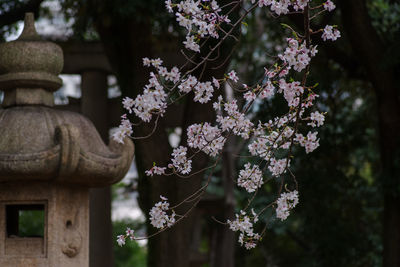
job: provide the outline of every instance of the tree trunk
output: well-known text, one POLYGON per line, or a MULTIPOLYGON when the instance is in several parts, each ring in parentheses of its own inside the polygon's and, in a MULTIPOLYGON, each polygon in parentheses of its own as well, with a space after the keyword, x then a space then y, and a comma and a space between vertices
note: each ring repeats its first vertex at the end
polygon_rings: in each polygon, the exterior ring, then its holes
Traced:
MULTIPOLYGON (((159 166, 167 166, 172 149, 169 143, 167 128, 180 126, 182 130, 181 145, 186 145, 186 129, 189 125, 206 121, 210 122, 215 118, 211 103, 205 104, 195 103, 191 100, 194 96, 190 95, 183 100, 185 108, 177 111, 173 114, 167 112, 166 116, 160 119, 156 131, 149 138, 135 140, 135 155, 139 176, 139 203, 142 209, 147 213, 156 202, 160 201, 160 195, 167 196, 171 205, 175 205, 199 189, 203 180, 203 173, 193 176, 189 179, 183 179, 175 177, 144 177, 144 171, 152 167, 154 162, 159 166), (173 117, 179 123, 172 125, 168 124, 169 117, 173 117)), ((92 0, 88 8, 98 13, 93 15, 94 23, 102 41, 107 55, 118 80, 123 96, 134 97, 142 92, 144 85, 148 83, 149 69, 143 67, 142 58, 147 57, 152 58, 161 56, 154 53, 155 47, 164 46, 152 33, 152 18, 144 12, 137 16, 116 16, 104 9, 108 5, 113 5, 113 1, 104 1, 104 8, 99 7, 99 2, 92 0)), ((148 240, 148 266, 161 267, 167 266, 180 267, 189 267, 190 261, 192 238, 192 228, 194 224, 194 216, 189 216, 175 226, 148 240)), ((154 121, 150 123, 143 123, 134 129, 134 136, 146 136, 153 131, 154 121)), ((199 153, 192 164, 193 171, 199 170, 207 166, 209 160, 205 154, 199 153)), ((222 77, 230 60, 226 60, 221 68, 212 71, 212 75, 206 68, 203 77, 209 81, 211 76, 222 77)), ((232 44, 220 50, 221 58, 213 62, 214 67, 220 64, 224 61, 223 54, 229 54, 232 44)), ((184 213, 193 203, 188 203, 175 211, 179 214, 184 213)), ((147 220, 148 234, 150 235, 156 231, 147 220)), ((178 57, 177 44, 171 46, 178 57)), ((168 67, 168 61, 164 64, 168 67)))
MULTIPOLYGON (((90 231, 89 236, 90 240, 89 245, 89 266, 94 267, 110 267, 114 266, 113 247, 114 238, 112 236, 111 205, 111 187, 95 188, 90 190, 90 231)), ((100 71, 93 70, 85 71, 81 74, 81 87, 82 91, 81 112, 91 120, 105 143, 108 143, 108 123, 107 119, 108 87, 107 74, 100 71)))
MULTIPOLYGON (((143 23, 139 24, 131 21, 108 26, 102 25, 98 26, 98 30, 103 41, 106 52, 117 75, 118 81, 124 95, 134 96, 141 92, 143 87, 147 82, 149 75, 142 65, 142 57, 152 57, 151 31, 150 24, 143 23)), ((155 177, 151 178, 142 176, 145 170, 151 168, 154 161, 160 166, 166 166, 169 162, 169 156, 172 151, 168 140, 166 119, 162 118, 158 123, 157 129, 151 137, 139 140, 135 140, 137 165, 139 173, 139 191, 141 208, 147 213, 153 205, 160 200, 160 195, 167 196, 172 206, 196 191, 201 185, 203 174, 196 175, 188 180, 172 177, 155 177)), ((164 266, 185 267, 189 266, 191 250, 191 237, 193 220, 190 216, 181 223, 150 239, 148 243, 149 249, 149 255, 148 262, 149 266, 160 267, 164 266)), ((203 105, 195 103, 188 99, 181 124, 183 131, 191 124, 206 121, 210 121, 214 118, 211 105, 203 105)), ((153 123, 143 123, 141 127, 137 127, 134 136, 147 136, 154 127, 153 123)), ((205 155, 200 155, 193 163, 193 170, 203 169, 209 161, 205 155)), ((178 215, 187 210, 189 204, 177 210, 178 215)), ((148 235, 152 234, 156 230, 148 223, 148 235)), ((181 144, 185 145, 185 133, 183 133, 181 144)), ((180 116, 180 114, 172 114, 166 116, 180 116)))
MULTIPOLYGON (((223 211, 221 215, 217 217, 217 219, 224 222, 228 219, 232 220, 234 217, 235 205, 236 203, 234 194, 234 190, 236 174, 234 156, 238 152, 235 148, 235 137, 233 135, 227 139, 223 153, 223 159, 222 173, 224 189, 225 195, 224 193, 223 211)), ((235 239, 235 233, 225 225, 219 224, 215 226, 217 233, 216 249, 215 254, 214 261, 211 262, 210 267, 234 267, 235 265, 234 256, 236 240, 235 239)))
POLYGON ((383 267, 400 267, 400 204, 399 185, 400 141, 400 116, 399 112, 400 104, 398 100, 397 95, 392 93, 377 96, 378 97, 380 144, 382 171, 382 177, 384 196, 383 233, 383 267))
POLYGON ((361 0, 351 0, 353 1, 342 0, 340 4, 343 22, 353 50, 365 68, 367 78, 372 84, 375 90, 377 96, 380 144, 380 150, 382 174, 381 181, 383 186, 384 202, 383 227, 383 267, 400 267, 400 174, 400 106, 399 95, 400 89, 399 84, 395 82, 393 70, 384 68, 382 55, 385 53, 385 47, 371 23, 365 1, 361 0))

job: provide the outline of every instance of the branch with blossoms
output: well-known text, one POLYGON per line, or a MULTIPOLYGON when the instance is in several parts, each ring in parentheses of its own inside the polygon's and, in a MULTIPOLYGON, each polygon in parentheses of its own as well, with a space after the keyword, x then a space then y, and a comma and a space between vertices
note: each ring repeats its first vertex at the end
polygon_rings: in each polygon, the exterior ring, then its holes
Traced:
MULTIPOLYGON (((270 208, 275 209, 275 217, 283 221, 289 216, 291 211, 300 202, 296 178, 290 168, 294 147, 303 147, 307 154, 315 150, 319 145, 318 133, 316 129, 324 124, 324 114, 313 108, 318 95, 315 91, 315 86, 307 86, 307 78, 310 73, 310 61, 318 52, 317 47, 311 43, 311 35, 321 34, 321 39, 335 41, 341 35, 335 26, 326 25, 324 29, 312 30, 309 21, 325 12, 329 12, 335 10, 335 5, 329 0, 318 6, 312 6, 312 0, 237 0, 220 7, 216 0, 186 0, 176 1, 166 0, 165 4, 168 12, 174 13, 177 21, 187 32, 183 45, 190 52, 181 52, 187 60, 183 66, 175 66, 168 70, 161 59, 143 59, 144 66, 155 69, 150 74, 150 78, 142 93, 134 99, 124 97, 123 104, 124 108, 144 122, 149 122, 156 116, 154 127, 157 127, 157 120, 164 115, 168 106, 193 93, 193 101, 203 104, 218 99, 212 104, 217 116, 215 122, 204 122, 191 125, 187 128, 187 146, 180 146, 173 149, 170 162, 167 166, 154 166, 145 172, 148 176, 165 176, 174 175, 184 178, 190 178, 192 174, 192 163, 199 153, 204 153, 214 159, 214 164, 197 172, 213 169, 221 159, 221 153, 228 137, 234 135, 246 140, 251 157, 256 164, 247 161, 237 179, 237 185, 250 193, 247 205, 234 218, 226 222, 230 229, 239 233, 239 243, 248 249, 253 248, 266 232, 266 224, 260 233, 254 233, 254 224, 259 223, 258 218, 270 208), (218 57, 220 47, 229 38, 237 40, 233 33, 240 27, 245 18, 257 8, 269 9, 274 18, 293 13, 302 13, 304 20, 302 33, 296 31, 289 25, 282 25, 291 31, 294 37, 286 38, 287 46, 283 53, 277 55, 277 61, 271 66, 265 67, 265 72, 253 86, 243 85, 237 90, 237 94, 244 99, 245 105, 240 109, 238 99, 227 100, 217 91, 224 86, 236 87, 239 81, 237 73, 233 70, 221 77, 213 77, 208 81, 203 81, 203 73, 207 66, 218 57), (256 104, 282 95, 287 105, 287 112, 268 121, 253 121, 249 113, 256 104), (264 208, 256 212, 252 207, 253 201, 264 184, 275 179, 281 182, 274 201, 265 204, 264 208), (236 21, 231 21, 229 16, 238 7, 243 12, 236 21), (289 74, 301 73, 301 81, 295 81, 289 74), (201 51, 205 52, 204 56, 197 56, 201 51), (195 71, 200 71, 198 77, 194 76, 195 71), (211 39, 217 40, 210 47, 211 39), (289 181, 294 184, 290 190, 289 181)), ((204 194, 210 182, 211 173, 202 187, 174 206, 170 205, 167 198, 162 196, 149 213, 150 224, 159 229, 157 234, 169 228, 187 216, 204 194), (184 203, 192 203, 191 207, 183 214, 177 214, 174 210, 184 203)), ((140 138, 133 135, 135 126, 124 113, 119 129, 113 136, 115 140, 122 143, 125 137, 140 138)), ((118 245, 124 245, 127 238, 134 240, 151 237, 135 237, 132 230, 128 229, 125 235, 118 236, 118 245)))

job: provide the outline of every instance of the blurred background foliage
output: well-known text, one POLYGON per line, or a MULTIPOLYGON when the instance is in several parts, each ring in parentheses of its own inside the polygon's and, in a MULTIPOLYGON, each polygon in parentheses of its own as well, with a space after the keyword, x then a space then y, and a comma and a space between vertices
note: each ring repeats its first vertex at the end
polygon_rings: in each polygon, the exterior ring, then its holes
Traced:
POLYGON ((21 237, 43 237, 44 235, 45 223, 45 211, 43 210, 19 210, 18 227, 18 236, 21 237))
MULTIPOLYGON (((114 247, 115 267, 147 267, 147 251, 145 246, 139 244, 135 241, 127 241, 125 246, 120 246, 115 242, 114 247)), ((134 221, 129 219, 125 219, 123 220, 113 221, 113 237, 124 233, 127 227, 129 227, 132 229, 139 229, 143 227, 143 222, 134 221)))
MULTIPOLYGON (((268 223, 268 232, 256 249, 248 251, 236 246, 236 266, 246 267, 265 266, 327 266, 355 267, 362 266, 382 266, 382 223, 383 201, 382 187, 379 177, 381 169, 379 153, 379 144, 376 96, 363 68, 345 68, 332 58, 332 51, 322 46, 335 46, 350 60, 357 57, 351 48, 345 31, 342 31, 342 38, 335 44, 321 44, 316 58, 313 62, 309 84, 318 83, 319 108, 327 113, 325 125, 319 131, 320 147, 308 156, 302 149, 296 151, 292 167, 299 183, 300 203, 288 220, 283 223, 265 216, 261 219, 268 223)), ((61 5, 66 20, 73 20, 73 38, 85 41, 100 40, 93 23, 99 13, 105 22, 134 16, 137 21, 151 19, 153 34, 178 34, 170 29, 175 24, 164 10, 163 1, 156 0, 77 1, 73 0, 61 0, 61 5)), ((289 32, 281 27, 280 22, 293 23, 297 19, 272 20, 267 11, 259 10, 245 21, 247 25, 242 26, 241 42, 233 54, 232 67, 238 70, 242 83, 250 84, 264 73, 263 67, 273 62, 274 58, 269 56, 281 52, 289 32)), ((400 4, 395 1, 383 0, 367 0, 368 11, 373 26, 387 47, 383 53, 385 59, 380 67, 394 70, 398 75, 400 70, 400 4)), ((146 266, 147 249, 133 241, 122 247, 115 245, 116 266, 146 266)), ((253 111, 254 120, 270 118, 274 114, 283 113, 281 100, 273 99, 257 106, 253 111)), ((259 210, 263 204, 272 200, 276 184, 264 184, 254 208, 259 210)), ((0 14, 20 8, 29 0, 0 0, 0 14)), ((139 221, 114 221, 114 235, 124 232, 125 227, 140 228, 139 221)), ((17 23, 4 24, 0 18, 1 36, 3 38, 17 29, 17 23)), ((209 191, 214 194, 223 194, 223 188, 219 185, 217 172, 209 191)), ((245 204, 247 195, 241 190, 237 190, 238 209, 245 204)), ((340 19, 341 11, 337 10, 329 22, 343 27, 340 19)), ((47 9, 38 9, 41 17, 52 17, 47 9)), ((236 169, 240 169, 243 164, 239 159, 236 169)), ((208 246, 206 240, 202 246, 206 251, 208 246)), ((245 154, 246 145, 240 143, 245 154)))

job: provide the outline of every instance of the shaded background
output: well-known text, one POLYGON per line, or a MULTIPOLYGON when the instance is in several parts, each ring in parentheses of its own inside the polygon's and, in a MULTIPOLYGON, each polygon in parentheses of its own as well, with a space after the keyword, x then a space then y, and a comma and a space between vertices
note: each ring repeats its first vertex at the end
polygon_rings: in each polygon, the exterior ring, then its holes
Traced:
MULTIPOLYGON (((268 222, 269 230, 256 249, 247 251, 238 246, 234 233, 212 220, 211 215, 223 220, 232 218, 235 210, 245 203, 247 195, 241 190, 235 189, 232 180, 244 162, 232 157, 232 153, 245 153, 246 144, 234 138, 229 140, 223 156, 223 163, 213 175, 213 182, 206 197, 186 221, 145 243, 128 242, 122 249, 116 246, 115 237, 128 226, 150 234, 154 231, 138 211, 127 208, 121 214, 135 212, 136 216, 114 216, 113 228, 105 226, 110 220, 110 189, 97 194, 100 201, 91 206, 103 220, 92 220, 91 245, 97 244, 95 250, 91 249, 91 267, 112 266, 171 266, 178 267, 201 266, 255 266, 371 266, 400 267, 400 85, 400 5, 397 1, 381 0, 335 0, 338 9, 312 22, 315 30, 326 24, 337 24, 343 36, 335 43, 321 43, 319 36, 313 42, 318 45, 319 52, 312 65, 310 84, 318 83, 319 108, 327 112, 325 125, 320 130, 320 148, 308 155, 298 150, 292 168, 299 182, 300 203, 285 223, 271 220, 269 214, 260 219, 268 222), (95 229, 100 229, 105 239, 96 234, 95 229)), ((119 117, 121 97, 139 95, 148 77, 147 70, 142 67, 142 57, 163 57, 167 66, 178 64, 182 59, 177 48, 182 37, 171 16, 165 12, 163 1, 157 0, 52 0, 0 0, 0 38, 10 41, 21 29, 20 21, 26 11, 33 11, 38 19, 39 31, 47 39, 59 42, 65 50, 71 45, 100 45, 100 53, 108 59, 110 70, 106 75, 107 112, 116 114, 105 127, 95 123, 106 141, 109 128, 119 117)), ((124 204, 123 199, 138 198, 139 207, 146 213, 159 198, 160 194, 167 195, 173 204, 202 184, 203 176, 198 174, 189 184, 173 177, 152 179, 143 177, 144 170, 152 166, 154 161, 165 166, 173 146, 185 144, 186 138, 182 130, 194 123, 213 120, 214 115, 209 105, 194 104, 189 97, 173 108, 160 123, 159 128, 151 138, 135 142, 137 172, 132 171, 125 181, 113 188, 114 215, 120 213, 124 204)), ((218 70, 206 70, 205 79, 212 76, 221 77, 228 69, 237 68, 242 83, 250 83, 264 71, 263 67, 272 61, 266 54, 274 55, 284 48, 285 37, 291 35, 279 24, 285 22, 301 29, 302 18, 293 16, 274 21, 265 8, 249 17, 239 33, 240 43, 228 42, 221 51, 220 63, 228 56, 228 61, 218 70)), ((75 73, 79 76, 64 76, 67 86, 55 94, 60 107, 84 112, 81 96, 85 91, 80 79, 84 73, 75 73), (71 92, 75 98, 67 97, 71 92)), ((255 118, 265 120, 282 111, 284 106, 278 98, 258 106, 253 111, 255 118)), ((264 185, 262 192, 255 204, 256 209, 274 198, 275 184, 264 185)), ((205 156, 196 161, 195 169, 200 169, 209 163, 205 156)), ((152 127, 144 125, 136 130, 137 135, 146 135, 152 127)), ((90 105, 105 105, 89 97, 90 105)), ((91 46, 81 53, 93 52, 91 46)), ((228 87, 225 93, 232 94, 228 87)))

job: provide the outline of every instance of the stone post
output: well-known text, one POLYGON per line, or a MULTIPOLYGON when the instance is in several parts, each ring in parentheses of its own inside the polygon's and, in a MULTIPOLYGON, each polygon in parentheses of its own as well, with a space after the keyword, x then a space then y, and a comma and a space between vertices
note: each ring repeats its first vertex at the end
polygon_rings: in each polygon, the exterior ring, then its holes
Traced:
MULTIPOLYGON (((91 267, 110 267, 114 266, 113 248, 112 230, 111 211, 111 187, 95 188, 90 190, 89 204, 90 206, 90 232, 89 236, 90 242, 90 256, 89 261, 91 267)), ((82 93, 81 100, 81 112, 91 120, 100 134, 104 142, 108 142, 108 127, 109 123, 107 119, 109 117, 107 113, 108 109, 108 88, 107 73, 103 71, 91 69, 93 70, 86 70, 81 73, 81 89, 82 93)))
POLYGON ((53 92, 61 86, 62 82, 58 75, 63 67, 63 55, 60 47, 52 43, 43 41, 37 34, 34 25, 33 14, 26 14, 24 30, 16 41, 0 44, 0 89, 5 92, 0 115, 0 267, 89 267, 89 189, 95 187, 105 187, 117 182, 126 174, 132 161, 133 153, 133 143, 127 139, 124 145, 111 142, 107 147, 93 125, 86 117, 76 113, 54 109, 53 92))

